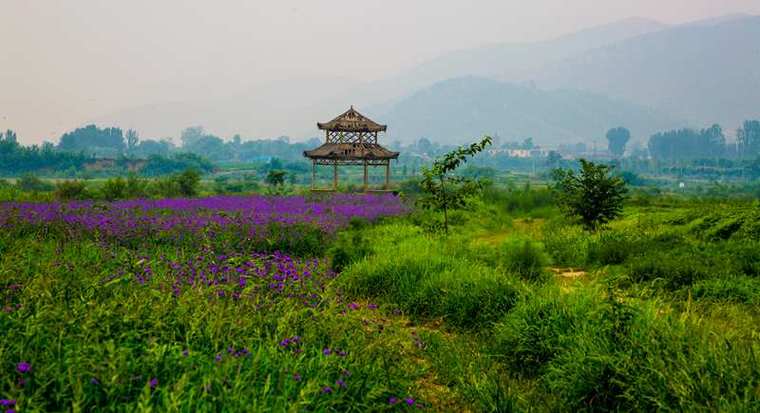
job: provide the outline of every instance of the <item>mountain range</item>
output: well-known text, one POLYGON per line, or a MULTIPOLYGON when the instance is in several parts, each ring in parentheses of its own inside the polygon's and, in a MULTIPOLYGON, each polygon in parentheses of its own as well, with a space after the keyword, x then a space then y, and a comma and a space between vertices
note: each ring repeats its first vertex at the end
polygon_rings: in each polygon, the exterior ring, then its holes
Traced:
POLYGON ((657 130, 686 126, 699 127, 719 122, 727 131, 738 127, 742 120, 760 117, 760 41, 760 16, 734 15, 673 26, 644 19, 629 19, 541 42, 521 44, 498 44, 448 53, 408 70, 378 81, 359 83, 334 79, 304 82, 287 81, 244 92, 228 99, 150 105, 119 112, 94 120, 99 123, 138 128, 145 136, 176 136, 183 127, 199 124, 224 137, 239 133, 246 137, 277 136, 286 134, 299 138, 316 135, 315 121, 327 121, 352 104, 388 126, 390 138, 409 142, 423 136, 441 142, 463 142, 485 132, 516 140, 531 136, 538 142, 553 143, 600 140, 609 127, 628 126, 636 137, 644 139, 657 130))

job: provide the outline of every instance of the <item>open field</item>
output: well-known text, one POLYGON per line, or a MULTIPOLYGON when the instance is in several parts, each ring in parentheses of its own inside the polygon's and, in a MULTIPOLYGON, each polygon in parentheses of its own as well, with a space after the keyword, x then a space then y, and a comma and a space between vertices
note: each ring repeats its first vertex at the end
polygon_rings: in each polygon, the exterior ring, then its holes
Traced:
POLYGON ((488 189, 465 209, 451 211, 449 236, 436 230, 440 216, 414 207, 412 200, 393 196, 336 195, 317 198, 256 196, 108 202, 4 203, 0 206, 0 324, 5 333, 0 341, 0 397, 19 411, 95 410, 218 411, 529 411, 608 410, 760 411, 760 208, 757 202, 640 195, 627 201, 622 218, 590 234, 559 215, 546 188, 488 189))

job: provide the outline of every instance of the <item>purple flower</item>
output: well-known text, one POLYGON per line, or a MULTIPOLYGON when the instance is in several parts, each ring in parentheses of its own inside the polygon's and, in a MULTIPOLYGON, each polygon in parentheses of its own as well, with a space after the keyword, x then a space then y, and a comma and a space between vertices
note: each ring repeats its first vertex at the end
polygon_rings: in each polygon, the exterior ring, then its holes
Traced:
POLYGON ((222 360, 222 356, 219 352, 215 357, 216 362, 221 362, 222 360))
POLYGON ((329 356, 332 352, 330 348, 324 348, 322 352, 324 356, 329 356))
POLYGON ((354 310, 358 310, 360 307, 359 303, 353 302, 349 304, 348 305, 349 309, 354 310))
POLYGON ((156 379, 155 377, 151 379, 149 383, 151 389, 155 389, 159 383, 157 377, 156 379))
POLYGON ((346 386, 346 384, 344 380, 340 379, 338 379, 335 384, 337 387, 341 387, 345 388, 346 386))
POLYGON ((391 396, 390 398, 389 396, 388 402, 390 405, 394 405, 398 403, 399 399, 397 397, 393 396, 391 396))
POLYGON ((27 373, 31 371, 31 364, 25 361, 24 361, 17 363, 17 371, 22 374, 27 373))
POLYGON ((14 409, 7 409, 5 413, 16 413, 16 410, 14 409))
POLYGON ((14 399, 0 399, 0 406, 13 406, 16 404, 16 400, 14 399))
POLYGON ((101 383, 96 379, 98 378, 93 377, 90 379, 90 383, 94 385, 98 385, 101 383))
POLYGON ((323 390, 321 390, 323 394, 327 394, 332 393, 333 389, 331 388, 332 387, 326 386, 321 389, 323 390))
POLYGON ((371 303, 367 305, 367 308, 371 310, 374 310, 378 308, 378 305, 373 303, 371 303))
POLYGON ((189 351, 190 350, 186 349, 184 351, 183 349, 182 356, 187 357, 189 356, 189 351))
POLYGON ((302 376, 298 373, 294 373, 293 376, 293 380, 297 382, 300 382, 302 380, 302 376))
POLYGON ((407 398, 406 397, 405 402, 408 406, 413 406, 415 404, 415 400, 412 398, 407 398))

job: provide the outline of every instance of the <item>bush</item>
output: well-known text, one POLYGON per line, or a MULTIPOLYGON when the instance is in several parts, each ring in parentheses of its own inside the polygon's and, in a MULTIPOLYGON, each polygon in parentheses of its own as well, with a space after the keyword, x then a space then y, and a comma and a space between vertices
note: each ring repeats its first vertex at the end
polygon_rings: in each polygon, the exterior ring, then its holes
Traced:
POLYGON ((188 169, 174 177, 180 195, 187 197, 192 197, 198 195, 198 188, 200 181, 200 174, 197 170, 193 169, 188 169))
POLYGON ((592 300, 594 293, 574 294, 564 297, 553 285, 543 289, 520 300, 514 309, 495 327, 494 334, 496 350, 501 356, 509 368, 517 374, 529 377, 534 377, 543 371, 549 362, 572 346, 579 328, 593 318, 592 314, 599 305, 592 300))
POLYGON ((123 199, 127 197, 127 183, 120 177, 115 177, 107 180, 101 189, 101 191, 103 198, 109 201, 123 199))
POLYGON ((611 231, 607 230, 599 233, 589 239, 587 255, 587 263, 592 264, 611 265, 622 264, 631 255, 635 254, 637 248, 640 244, 629 233, 622 231, 611 231))
POLYGON ((358 219, 353 219, 350 224, 348 229, 340 233, 327 252, 330 259, 332 268, 335 272, 340 272, 351 264, 367 256, 371 251, 371 247, 363 231, 367 226, 368 222, 358 219))
POLYGON ((549 392, 558 397, 558 404, 565 410, 630 411, 755 411, 760 406, 756 391, 760 381, 760 363, 757 363, 758 346, 749 342, 730 342, 713 332, 703 330, 699 325, 678 316, 663 315, 656 305, 636 307, 627 332, 616 340, 608 334, 589 331, 585 334, 577 336, 572 347, 560 354, 551 362, 542 378, 549 392))
POLYGON ((585 233, 580 226, 569 226, 556 223, 550 223, 544 227, 542 239, 546 250, 551 256, 555 264, 567 266, 581 266, 586 263, 586 259, 588 247, 588 234, 585 233))
POLYGON ((700 281, 694 284, 691 290, 693 298, 698 299, 717 301, 742 303, 754 305, 760 304, 760 281, 754 278, 743 276, 735 277, 723 277, 700 281))
POLYGON ((659 303, 636 303, 621 299, 611 292, 606 294, 587 288, 566 294, 555 288, 544 288, 534 295, 525 297, 495 328, 495 346, 500 357, 517 375, 537 379, 546 394, 552 394, 547 410, 556 411, 725 411, 754 411, 758 406, 757 387, 760 383, 760 364, 756 362, 760 347, 752 341, 729 341, 723 336, 686 317, 664 313, 659 303))
POLYGON ((32 192, 46 192, 54 190, 55 186, 31 174, 25 174, 20 177, 16 182, 16 187, 23 191, 32 192))
POLYGON ((54 195, 57 199, 66 200, 80 200, 90 198, 86 183, 82 181, 73 180, 71 181, 62 181, 57 183, 54 195))
POLYGON ((522 278, 531 281, 536 281, 542 279, 547 274, 546 267, 549 263, 548 257, 539 244, 528 240, 511 240, 506 242, 502 246, 502 265, 511 272, 518 275, 522 278))
POLYGON ((498 273, 489 267, 448 254, 443 245, 435 243, 423 236, 418 236, 393 245, 383 246, 378 252, 348 267, 336 281, 343 291, 353 296, 381 298, 398 305, 403 310, 414 316, 424 318, 442 318, 455 326, 477 328, 485 327, 507 312, 513 305, 519 294, 515 282, 498 273))

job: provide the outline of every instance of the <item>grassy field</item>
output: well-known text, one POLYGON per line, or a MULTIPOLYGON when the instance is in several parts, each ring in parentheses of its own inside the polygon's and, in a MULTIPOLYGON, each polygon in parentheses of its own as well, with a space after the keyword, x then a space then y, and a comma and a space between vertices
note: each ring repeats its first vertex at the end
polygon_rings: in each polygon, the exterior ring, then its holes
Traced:
POLYGON ((641 195, 630 198, 622 218, 592 234, 561 217, 547 189, 535 188, 489 189, 467 209, 451 212, 449 236, 438 231, 439 215, 413 208, 408 200, 306 199, 302 206, 289 198, 264 198, 266 214, 246 216, 245 207, 155 206, 141 212, 111 213, 118 204, 96 203, 79 212, 67 210, 44 217, 20 214, 26 208, 3 203, 0 219, 0 325, 5 333, 0 341, 0 398, 17 411, 404 411, 423 410, 440 411, 760 411, 760 205, 755 201, 641 195), (133 227, 112 224, 125 219, 137 222, 133 227), (105 220, 92 226, 84 225, 92 217, 105 220))

